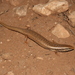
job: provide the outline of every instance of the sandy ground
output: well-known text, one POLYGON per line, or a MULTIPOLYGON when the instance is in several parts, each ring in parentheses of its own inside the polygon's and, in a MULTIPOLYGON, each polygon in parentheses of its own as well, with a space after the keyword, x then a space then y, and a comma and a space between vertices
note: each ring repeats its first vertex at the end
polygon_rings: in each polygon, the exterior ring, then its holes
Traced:
MULTIPOLYGON (((74 50, 70 52, 66 52, 62 53, 63 52, 58 52, 56 55, 55 52, 44 49, 36 44, 36 43, 29 39, 26 41, 29 43, 25 43, 25 36, 21 34, 7 29, 1 26, 0 27, 0 75, 75 75, 75 50, 74 50)), ((26 25, 30 25, 31 29, 39 33, 43 36, 50 40, 51 41, 53 40, 57 42, 58 43, 68 44, 74 46, 75 49, 75 36, 68 30, 70 33, 70 37, 64 39, 60 39, 55 36, 51 33, 52 28, 54 27, 56 22, 61 24, 66 28, 70 28, 75 34, 75 28, 72 28, 67 22, 63 20, 64 16, 62 15, 51 15, 47 17, 39 15, 34 12, 30 9, 28 11, 27 15, 24 17, 20 17, 14 14, 13 15, 13 10, 14 6, 12 6, 9 2, 3 1, 5 2, 1 3, 0 4, 2 7, 0 7, 0 10, 4 10, 7 11, 0 15, 0 20, 8 25, 15 26, 23 28, 25 28, 26 25)), ((31 7, 32 9, 33 5, 35 5, 39 3, 45 3, 49 0, 29 0, 29 7, 31 7)), ((69 2, 70 6, 69 10, 70 9, 72 12, 75 8, 75 2, 72 2, 75 0, 66 0, 69 2)), ((23 2, 25 3, 23 3, 19 5, 27 4, 27 1, 23 2)))

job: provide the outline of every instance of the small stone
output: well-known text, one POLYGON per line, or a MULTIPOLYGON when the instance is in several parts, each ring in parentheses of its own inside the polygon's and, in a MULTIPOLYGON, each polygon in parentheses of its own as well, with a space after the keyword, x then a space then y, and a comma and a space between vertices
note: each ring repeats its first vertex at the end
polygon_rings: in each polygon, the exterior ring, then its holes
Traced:
POLYGON ((75 11, 71 12, 73 13, 69 13, 71 14, 68 16, 72 23, 71 25, 74 27, 75 27, 75 11))
POLYGON ((33 7, 33 9, 36 13, 41 14, 47 16, 51 15, 52 13, 55 14, 53 13, 57 14, 55 13, 60 13, 65 11, 69 9, 69 5, 67 1, 65 0, 49 0, 49 2, 45 4, 38 4, 33 7))
POLYGON ((11 39, 7 39, 8 43, 10 40, 11 39))
POLYGON ((27 12, 27 9, 28 5, 23 5, 19 7, 16 7, 15 9, 15 13, 20 16, 26 16, 27 12))
POLYGON ((3 42, 0 42, 1 45, 3 42))
POLYGON ((42 60, 44 59, 41 57, 36 57, 37 59, 42 60))
POLYGON ((45 8, 49 9, 49 10, 53 12, 51 13, 60 13, 65 11, 69 9, 69 5, 67 1, 65 0, 49 0, 49 1, 46 5, 45 3, 45 8))
POLYGON ((5 75, 13 75, 15 74, 11 71, 10 71, 5 75))
POLYGON ((33 7, 33 9, 36 13, 41 14, 47 16, 49 16, 51 13, 49 10, 44 7, 44 5, 40 4, 36 5, 33 7))
POLYGON ((58 24, 58 26, 57 24, 53 30, 52 29, 52 34, 53 34, 59 38, 67 38, 71 35, 69 33, 62 25, 58 24))
POLYGON ((10 60, 10 59, 12 55, 9 53, 4 53, 1 55, 4 60, 10 60))
POLYGON ((26 68, 26 66, 23 67, 26 68))
POLYGON ((22 3, 24 0, 9 0, 10 4, 14 6, 16 6, 22 3))
POLYGON ((5 68, 5 66, 2 66, 2 68, 5 68))

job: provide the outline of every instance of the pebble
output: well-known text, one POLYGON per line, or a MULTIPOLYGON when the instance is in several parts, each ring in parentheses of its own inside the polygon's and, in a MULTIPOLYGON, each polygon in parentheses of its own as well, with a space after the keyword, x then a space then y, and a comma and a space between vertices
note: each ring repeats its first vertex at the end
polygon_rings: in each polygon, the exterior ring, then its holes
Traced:
POLYGON ((6 66, 2 66, 2 69, 6 68, 4 67, 6 66))
POLYGON ((69 16, 68 16, 72 23, 71 25, 74 27, 75 27, 75 11, 74 11, 72 12, 71 12, 69 16))
POLYGON ((42 60, 44 59, 41 57, 36 57, 37 59, 42 60))
POLYGON ((22 3, 24 0, 7 0, 9 1, 11 5, 16 6, 22 3))
POLYGON ((7 39, 8 43, 10 40, 11 39, 7 39))
POLYGON ((49 2, 45 5, 45 9, 46 8, 52 11, 52 13, 60 13, 65 11, 69 9, 69 5, 67 1, 65 0, 49 0, 49 2))
POLYGON ((0 42, 1 45, 3 42, 0 42))
POLYGON ((49 0, 49 2, 45 4, 40 4, 34 5, 33 10, 34 11, 39 14, 41 14, 45 16, 49 16, 51 14, 55 14, 53 13, 57 14, 55 13, 60 13, 65 11, 69 9, 69 5, 67 1, 65 0, 49 0))
POLYGON ((12 53, 4 53, 0 56, 5 60, 10 60, 12 55, 10 54, 12 53))
POLYGON ((10 71, 5 75, 16 75, 11 71, 10 71))
POLYGON ((44 7, 45 6, 41 4, 37 4, 39 5, 35 5, 33 8, 33 12, 34 11, 39 14, 46 15, 44 16, 49 16, 51 13, 49 10, 44 7))
POLYGON ((15 9, 15 13, 19 16, 21 17, 22 16, 26 16, 27 12, 27 9, 28 5, 24 5, 14 8, 15 9))
POLYGON ((52 35, 53 34, 59 38, 68 38, 70 36, 69 32, 61 25, 59 24, 58 23, 52 31, 52 35))

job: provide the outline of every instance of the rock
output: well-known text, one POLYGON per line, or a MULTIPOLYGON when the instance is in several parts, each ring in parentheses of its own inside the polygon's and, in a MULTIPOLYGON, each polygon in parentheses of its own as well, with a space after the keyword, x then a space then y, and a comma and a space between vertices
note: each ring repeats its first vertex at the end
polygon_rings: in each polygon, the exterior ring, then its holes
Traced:
POLYGON ((20 16, 26 16, 27 12, 27 9, 28 5, 23 5, 19 7, 17 7, 15 8, 15 12, 18 16, 22 17, 20 16))
POLYGON ((5 60, 10 60, 12 55, 9 53, 4 53, 0 56, 5 60))
POLYGON ((5 75, 13 75, 15 74, 11 71, 10 71, 5 75))
POLYGON ((47 16, 49 16, 51 13, 51 11, 45 8, 44 5, 40 4, 36 5, 33 7, 33 9, 36 13, 41 14, 47 16))
POLYGON ((41 57, 36 57, 36 59, 43 60, 43 58, 41 57))
POLYGON ((52 29, 52 34, 53 34, 59 38, 67 38, 71 35, 69 33, 62 25, 58 24, 58 26, 57 24, 53 30, 52 29))
POLYGON ((69 6, 67 1, 65 0, 49 0, 49 1, 46 5, 45 3, 45 8, 49 9, 49 10, 53 12, 51 13, 60 13, 65 11, 69 9, 69 6))
POLYGON ((69 13, 71 14, 68 16, 72 23, 71 25, 74 27, 75 27, 75 11, 71 12, 73 13, 69 13))
POLYGON ((49 0, 49 2, 45 4, 38 4, 33 7, 33 9, 36 13, 41 14, 47 16, 48 16, 53 13, 56 13, 54 14, 59 13, 60 13, 65 11, 69 9, 69 6, 67 1, 65 0, 49 0))
POLYGON ((9 1, 11 5, 16 6, 22 3, 24 0, 6 0, 9 1))

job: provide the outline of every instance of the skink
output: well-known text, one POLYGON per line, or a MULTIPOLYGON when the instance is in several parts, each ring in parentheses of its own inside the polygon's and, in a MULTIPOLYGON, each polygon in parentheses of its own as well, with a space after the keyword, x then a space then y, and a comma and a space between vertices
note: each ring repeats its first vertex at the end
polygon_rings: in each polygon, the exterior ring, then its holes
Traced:
POLYGON ((60 52, 66 52, 74 50, 74 47, 69 45, 64 44, 60 44, 52 42, 48 40, 44 37, 38 33, 30 29, 25 29, 11 26, 7 25, 4 23, 0 22, 1 25, 13 31, 15 31, 27 36, 28 38, 32 40, 40 46, 48 50, 50 50, 60 52))

